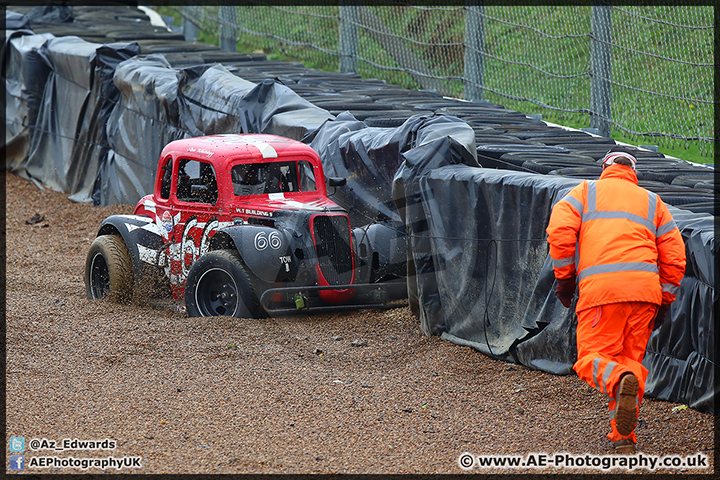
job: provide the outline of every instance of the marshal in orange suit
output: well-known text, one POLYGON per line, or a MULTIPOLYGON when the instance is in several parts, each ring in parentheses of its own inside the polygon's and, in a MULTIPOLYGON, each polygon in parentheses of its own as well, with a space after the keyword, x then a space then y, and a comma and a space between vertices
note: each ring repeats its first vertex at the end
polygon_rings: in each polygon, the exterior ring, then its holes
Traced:
POLYGON ((630 149, 618 146, 612 148, 603 159, 603 171, 598 181, 584 181, 574 188, 553 207, 547 231, 551 257, 557 282, 556 294, 564 306, 569 308, 578 285, 577 316, 577 342, 578 358, 573 368, 581 379, 609 397, 610 422, 611 432, 607 435, 617 452, 634 453, 637 438, 634 432, 648 372, 642 362, 650 335, 662 322, 678 290, 686 265, 684 242, 670 212, 659 196, 639 186, 636 171, 637 160, 630 149))

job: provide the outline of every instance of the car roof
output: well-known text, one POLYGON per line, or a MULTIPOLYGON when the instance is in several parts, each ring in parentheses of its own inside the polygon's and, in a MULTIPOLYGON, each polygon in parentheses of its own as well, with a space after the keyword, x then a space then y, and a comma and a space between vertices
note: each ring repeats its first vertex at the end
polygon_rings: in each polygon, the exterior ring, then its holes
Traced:
POLYGON ((267 134, 218 134, 177 140, 170 143, 163 149, 162 158, 171 153, 175 157, 189 154, 194 158, 205 160, 217 165, 240 159, 246 159, 250 161, 271 161, 275 158, 293 155, 303 155, 319 161, 317 154, 311 147, 296 140, 279 136, 267 134))

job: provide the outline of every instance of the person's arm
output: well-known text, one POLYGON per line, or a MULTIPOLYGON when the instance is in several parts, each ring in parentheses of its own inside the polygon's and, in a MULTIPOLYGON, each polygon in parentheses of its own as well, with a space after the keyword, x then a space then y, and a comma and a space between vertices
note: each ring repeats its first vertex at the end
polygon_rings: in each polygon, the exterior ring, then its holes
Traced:
POLYGON ((669 305, 674 301, 681 281, 684 275, 686 263, 685 244, 672 216, 663 201, 659 198, 656 219, 657 230, 656 237, 656 242, 658 253, 658 264, 662 293, 662 304, 669 305))
POLYGON ((565 279, 575 276, 576 270, 575 259, 577 244, 578 233, 580 229, 582 214, 584 207, 584 195, 586 182, 583 182, 571 191, 553 207, 547 231, 550 248, 550 254, 556 279, 565 279))
POLYGON ((553 207, 547 231, 551 257, 555 276, 557 280, 556 295, 566 308, 570 308, 576 285, 576 254, 578 234, 580 228, 584 206, 583 200, 585 197, 586 181, 576 187, 553 207))

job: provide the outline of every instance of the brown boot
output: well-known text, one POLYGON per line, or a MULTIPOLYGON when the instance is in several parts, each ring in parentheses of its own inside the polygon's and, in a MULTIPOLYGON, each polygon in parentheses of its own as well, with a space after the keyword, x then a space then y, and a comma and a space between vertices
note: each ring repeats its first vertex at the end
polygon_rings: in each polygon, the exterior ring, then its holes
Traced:
POLYGON ((616 453, 630 454, 635 453, 635 444, 632 440, 628 439, 622 439, 617 441, 613 442, 613 445, 616 453))
POLYGON ((617 431, 622 435, 630 435, 635 428, 637 421, 637 416, 636 399, 639 388, 639 382, 636 376, 631 373, 626 373, 621 378, 617 388, 616 401, 615 419, 617 431))

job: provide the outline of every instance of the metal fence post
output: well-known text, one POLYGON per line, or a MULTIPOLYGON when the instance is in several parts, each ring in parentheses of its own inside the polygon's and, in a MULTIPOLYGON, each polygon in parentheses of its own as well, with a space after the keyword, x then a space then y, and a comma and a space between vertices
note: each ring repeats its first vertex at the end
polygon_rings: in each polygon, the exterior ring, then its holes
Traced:
POLYGON ((484 75, 484 60, 483 55, 484 51, 485 11, 484 5, 472 5, 476 2, 469 2, 466 7, 465 26, 464 76, 464 98, 468 100, 482 100, 483 95, 484 75))
POLYGON ((220 41, 220 48, 225 51, 232 52, 237 52, 237 38, 236 34, 237 30, 237 5, 226 6, 222 5, 219 7, 220 41))
POLYGON ((598 130, 599 135, 610 138, 611 102, 611 90, 612 68, 611 58, 612 48, 611 44, 612 28, 612 15, 611 6, 599 4, 591 6, 591 60, 590 71, 591 83, 590 108, 591 112, 590 127, 598 130))
POLYGON ((197 41, 198 35, 198 29, 195 24, 188 20, 190 18, 196 18, 195 11, 197 7, 191 6, 182 6, 182 25, 184 37, 186 41, 194 42, 197 41))
POLYGON ((339 7, 339 13, 340 17, 339 28, 340 67, 340 72, 348 72, 357 73, 358 69, 358 56, 357 52, 358 42, 358 34, 357 30, 358 14, 356 5, 341 4, 339 7))

